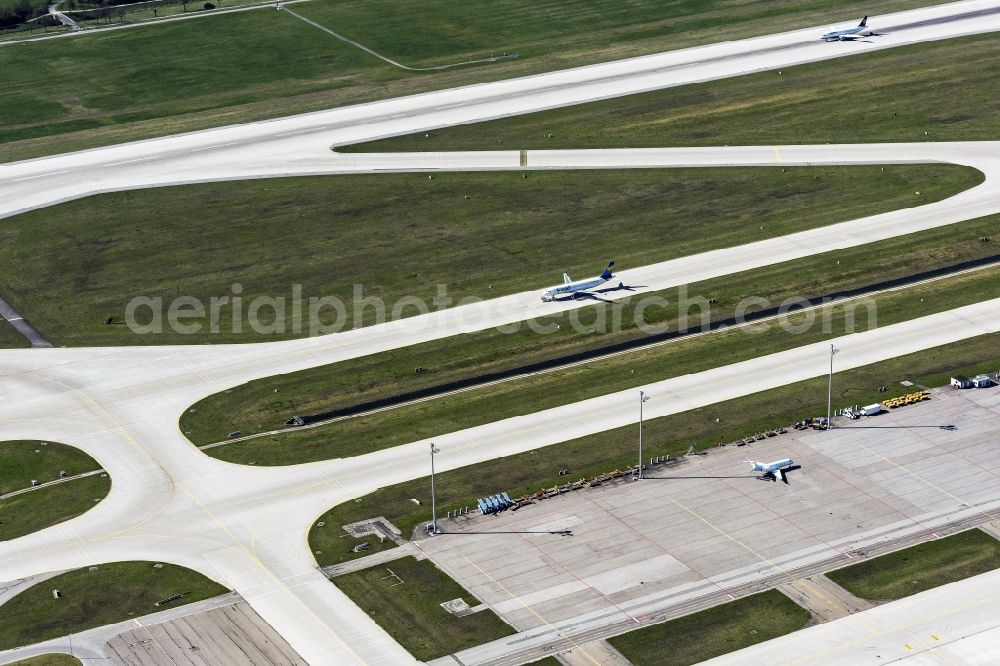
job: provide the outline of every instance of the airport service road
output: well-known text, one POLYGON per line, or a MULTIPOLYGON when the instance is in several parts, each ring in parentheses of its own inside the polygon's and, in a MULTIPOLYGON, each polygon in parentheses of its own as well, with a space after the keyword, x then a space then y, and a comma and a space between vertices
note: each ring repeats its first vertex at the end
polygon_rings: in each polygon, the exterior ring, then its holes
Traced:
POLYGON ((703 663, 707 666, 768 666, 799 664, 856 666, 900 661, 909 666, 953 664, 984 665, 1000 663, 1000 569, 934 589, 831 622, 807 628, 703 663))
POLYGON ((120 145, 0 166, 0 217, 99 192, 150 186, 248 177, 337 172, 342 158, 329 151, 329 147, 435 128, 519 114, 690 83, 721 78, 926 41, 1000 30, 1000 4, 995 0, 970 0, 870 18, 869 25, 888 34, 859 42, 824 42, 818 38, 830 26, 821 26, 769 36, 722 43, 526 77, 453 89, 308 114, 120 145))
MULTIPOLYGON (((14 580, 45 572, 126 559, 165 561, 193 568, 236 590, 309 664, 404 664, 413 659, 320 573, 307 545, 307 534, 313 519, 331 506, 388 485, 426 475, 428 442, 422 441, 353 458, 272 469, 235 465, 209 458, 189 444, 177 428, 177 415, 197 399, 257 373, 261 366, 241 367, 240 346, 124 349, 45 349, 14 351, 0 355, 0 440, 39 438, 60 441, 83 449, 109 472, 114 483, 108 497, 84 515, 48 529, 0 545, 0 580, 14 580), (215 362, 203 366, 199 360, 215 356, 215 362)), ((630 390, 434 438, 442 450, 437 461, 442 471, 524 451, 634 422, 634 390, 630 390)), ((825 374, 828 344, 821 343, 642 387, 657 398, 646 405, 650 419, 825 374)), ((832 341, 842 350, 836 364, 841 370, 1000 329, 1000 298, 832 341)), ((278 344, 250 346, 273 351, 275 358, 267 371, 281 370, 284 353, 278 344)))

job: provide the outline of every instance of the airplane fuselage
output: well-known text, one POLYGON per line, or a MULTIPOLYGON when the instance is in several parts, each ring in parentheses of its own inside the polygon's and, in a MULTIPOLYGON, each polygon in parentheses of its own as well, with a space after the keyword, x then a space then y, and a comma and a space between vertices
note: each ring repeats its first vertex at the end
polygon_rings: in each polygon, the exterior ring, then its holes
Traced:
POLYGON ((615 262, 611 261, 600 275, 594 278, 584 280, 572 281, 568 274, 564 274, 564 280, 563 284, 552 287, 543 292, 541 299, 544 302, 554 301, 558 296, 565 295, 570 295, 574 297, 578 294, 585 292, 590 289, 603 285, 614 277, 612 270, 615 262))
POLYGON ((827 42, 832 41, 842 41, 855 40, 861 37, 873 34, 867 27, 867 16, 865 16, 859 25, 853 28, 846 29, 828 32, 822 35, 822 39, 827 42))
POLYGON ((789 458, 765 464, 757 462, 753 463, 754 471, 759 471, 765 474, 773 474, 781 470, 785 469, 794 465, 794 460, 789 458))
POLYGON ((593 278, 593 279, 578 281, 556 286, 549 289, 544 292, 541 298, 546 302, 555 300, 558 296, 583 292, 606 283, 610 278, 606 279, 602 278, 593 278))
POLYGON ((856 39, 861 36, 861 29, 851 29, 853 30, 830 32, 822 36, 825 41, 843 41, 856 39))

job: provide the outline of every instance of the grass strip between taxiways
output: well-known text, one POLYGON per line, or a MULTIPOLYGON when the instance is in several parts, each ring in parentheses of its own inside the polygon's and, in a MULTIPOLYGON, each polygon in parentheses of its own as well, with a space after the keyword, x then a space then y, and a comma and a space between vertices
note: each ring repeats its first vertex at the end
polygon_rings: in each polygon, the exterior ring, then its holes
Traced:
POLYGON ((920 544, 827 573, 829 578, 856 596, 875 601, 897 600, 935 587, 1000 568, 1000 541, 981 530, 975 529, 920 544))
POLYGON ((190 569, 170 564, 155 565, 151 562, 113 562, 65 573, 24 590, 0 606, 0 650, 31 644, 103 625, 126 621, 130 618, 216 596, 227 591, 223 586, 190 569), (183 598, 167 602, 158 608, 155 603, 183 593, 183 598), (60 590, 61 598, 54 598, 51 590, 60 590))
POLYGON ((610 644, 620 652, 635 666, 684 666, 697 663, 793 632, 804 627, 809 619, 809 613, 777 590, 769 590, 666 622, 639 629, 608 639, 610 644))
POLYGON ((460 598, 471 607, 477 607, 481 602, 426 558, 422 560, 406 557, 387 564, 339 576, 330 580, 417 659, 427 661, 513 634, 515 630, 504 622, 490 609, 459 617, 447 612, 440 604, 460 598))
MULTIPOLYGON (((84 513, 107 495, 111 486, 111 480, 106 473, 74 479, 14 496, 0 497, 0 541, 16 538, 65 521, 84 513)), ((25 441, 0 442, 0 496, 31 487, 32 481, 43 483, 58 480, 62 471, 69 477, 99 469, 100 465, 91 457, 75 447, 53 442, 25 441)))
POLYGON ((30 347, 30 343, 5 319, 0 318, 0 348, 23 348, 30 347))
MULTIPOLYGON (((442 284, 453 303, 465 297, 492 298, 552 284, 565 272, 575 276, 593 275, 611 258, 623 269, 822 227, 867 215, 939 201, 982 182, 983 175, 974 169, 948 164, 781 168, 759 167, 539 172, 523 180, 518 173, 383 174, 270 179, 193 185, 103 194, 15 216, 0 224, 0 277, 6 299, 55 345, 187 344, 272 341, 309 335, 308 298, 333 296, 345 304, 341 328, 373 323, 377 307, 363 305, 365 297, 382 299, 388 312, 415 298, 435 309, 442 284), (128 303, 135 298, 159 299, 163 332, 141 335, 123 323, 128 303), (168 308, 179 297, 198 299, 204 308, 203 317, 184 316, 184 328, 168 326, 168 308), (255 298, 285 299, 281 317, 266 299, 252 325, 248 317, 255 298), (294 286, 301 286, 302 330, 295 330, 294 286), (212 299, 222 299, 216 327, 212 326, 212 299), (236 290, 241 295, 242 315, 234 315, 236 290)), ((134 316, 140 325, 155 320, 145 305, 134 316)), ((330 327, 339 315, 327 307, 320 318, 330 327)))
POLYGON ((59 653, 51 653, 32 657, 26 659, 13 662, 8 666, 82 666, 82 662, 78 659, 70 655, 59 653))

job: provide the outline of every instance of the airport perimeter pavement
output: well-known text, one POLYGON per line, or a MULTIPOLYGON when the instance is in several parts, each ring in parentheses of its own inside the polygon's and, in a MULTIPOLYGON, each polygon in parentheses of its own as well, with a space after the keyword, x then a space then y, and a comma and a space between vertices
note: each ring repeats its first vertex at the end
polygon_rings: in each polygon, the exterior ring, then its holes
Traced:
MULTIPOLYGON (((221 128, 0 165, 0 217, 100 192, 173 184, 255 177, 336 173, 353 170, 347 166, 358 157, 334 154, 328 147, 536 111, 838 57, 909 44, 1000 30, 1000 4, 995 0, 968 0, 880 16, 871 16, 869 25, 887 34, 859 42, 825 42, 818 38, 826 29, 826 25, 773 35, 720 43, 542 74, 445 90, 278 119, 221 128)), ((412 161, 404 166, 384 166, 389 169, 413 168, 412 161)), ((431 157, 420 168, 434 167, 431 157)))

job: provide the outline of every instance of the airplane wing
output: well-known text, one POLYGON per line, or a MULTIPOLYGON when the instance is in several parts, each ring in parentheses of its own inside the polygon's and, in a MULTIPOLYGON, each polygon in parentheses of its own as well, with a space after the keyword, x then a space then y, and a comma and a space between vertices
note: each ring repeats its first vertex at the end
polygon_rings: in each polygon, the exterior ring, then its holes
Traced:
POLYGON ((783 469, 779 469, 775 471, 776 476, 783 482, 783 483, 788 484, 788 482, 783 469))
POLYGON ((572 280, 568 274, 564 273, 563 276, 564 284, 568 284, 572 282, 572 280))

